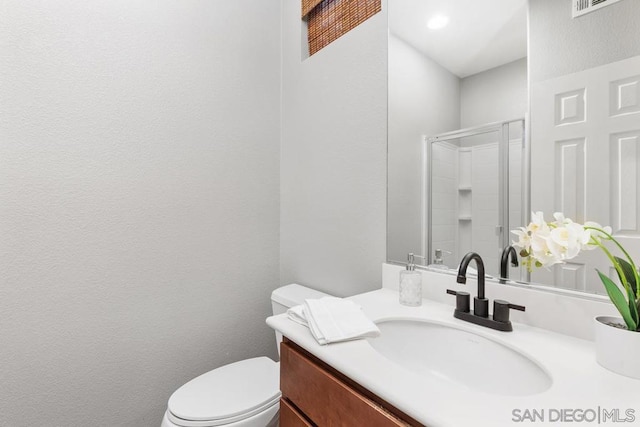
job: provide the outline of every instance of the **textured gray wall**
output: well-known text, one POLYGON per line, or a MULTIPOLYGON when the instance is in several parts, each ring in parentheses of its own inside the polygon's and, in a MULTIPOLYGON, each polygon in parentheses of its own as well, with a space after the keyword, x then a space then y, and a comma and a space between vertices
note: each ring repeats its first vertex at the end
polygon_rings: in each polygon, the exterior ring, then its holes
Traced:
POLYGON ((386 4, 382 11, 313 56, 303 61, 301 55, 300 0, 283 0, 283 110, 281 159, 281 283, 297 282, 341 296, 354 294, 379 287, 381 280, 381 264, 385 259, 386 215, 387 47, 386 4))
POLYGON ((571 18, 571 0, 530 0, 530 27, 529 44, 530 82, 536 82, 588 69, 634 56, 640 55, 640 37, 638 37, 638 17, 640 17, 640 0, 624 0, 575 19, 571 18))
POLYGON ((388 235, 387 260, 406 262, 407 254, 411 252, 422 254, 422 169, 423 135, 431 136, 458 129, 460 124, 460 79, 395 35, 389 34, 389 92, 388 203, 388 235))
POLYGON ((461 128, 473 127, 489 123, 519 118, 523 118, 528 110, 527 75, 527 58, 518 60, 468 77, 461 80, 461 128))
POLYGON ((227 362, 258 355, 276 356, 273 333, 263 321, 270 312, 269 293, 278 283, 280 68, 280 2, 276 0, 42 1, 0 1, 0 426, 158 426, 170 394, 190 378, 227 362))

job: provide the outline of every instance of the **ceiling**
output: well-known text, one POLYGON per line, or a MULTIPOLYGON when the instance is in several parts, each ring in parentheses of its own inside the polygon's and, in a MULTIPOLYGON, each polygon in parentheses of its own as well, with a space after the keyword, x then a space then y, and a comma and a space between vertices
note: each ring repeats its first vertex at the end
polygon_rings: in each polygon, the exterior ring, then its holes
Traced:
POLYGON ((527 0, 388 0, 389 8, 389 27, 391 32, 440 64, 454 74, 462 78, 520 59, 527 55, 527 0), (442 29, 434 30, 427 28, 427 20, 437 14, 444 14, 450 18, 449 24, 442 29))

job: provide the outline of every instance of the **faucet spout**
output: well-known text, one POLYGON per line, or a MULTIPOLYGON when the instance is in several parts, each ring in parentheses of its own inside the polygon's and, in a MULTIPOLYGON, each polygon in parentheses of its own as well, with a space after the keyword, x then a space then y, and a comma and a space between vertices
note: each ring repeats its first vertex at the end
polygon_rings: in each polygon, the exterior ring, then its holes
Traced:
POLYGON ((481 257, 477 253, 473 252, 468 252, 463 258, 458 269, 457 282, 464 284, 466 283, 466 273, 469 263, 473 260, 475 260, 478 273, 478 279, 477 298, 481 299, 485 299, 485 273, 484 264, 481 257))
MULTIPOLYGON (((511 331, 513 330, 509 317, 509 310, 514 309, 524 311, 526 307, 508 303, 509 302, 501 300, 494 300, 494 307, 492 319, 489 316, 489 300, 485 298, 485 270, 482 258, 476 252, 469 252, 463 258, 458 268, 457 283, 466 284, 466 273, 469 265, 472 260, 476 261, 478 276, 477 278, 478 284, 477 296, 473 298, 473 313, 470 312, 469 302, 470 302, 469 293, 447 289, 447 294, 456 295, 456 307, 454 311, 454 317, 458 319, 497 330, 504 331, 511 331)), ((513 247, 510 246, 503 251, 502 258, 502 265, 506 266, 510 254, 512 257, 512 263, 517 267, 517 253, 513 247)))
POLYGON ((500 267, 500 283, 506 283, 506 278, 507 280, 509 275, 508 271, 508 267, 509 257, 511 257, 511 264, 514 268, 519 266, 517 255, 517 252, 513 246, 509 245, 502 251, 500 267))

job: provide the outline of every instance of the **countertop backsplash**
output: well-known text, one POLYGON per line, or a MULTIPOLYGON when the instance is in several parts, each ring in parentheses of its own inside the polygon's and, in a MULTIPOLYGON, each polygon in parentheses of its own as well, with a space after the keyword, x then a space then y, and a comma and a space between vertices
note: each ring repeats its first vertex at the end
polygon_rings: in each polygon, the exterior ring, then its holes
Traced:
MULTIPOLYGON (((492 312, 493 300, 500 299, 527 307, 525 312, 512 311, 511 320, 563 334, 589 340, 594 340, 594 317, 601 315, 619 316, 615 308, 606 296, 588 295, 559 290, 553 288, 545 289, 541 286, 520 284, 506 285, 489 279, 485 280, 486 296, 490 301, 490 312, 492 312)), ((423 298, 447 304, 452 306, 452 316, 456 298, 445 293, 447 289, 470 292, 472 299, 477 293, 477 279, 471 275, 466 285, 456 283, 455 271, 441 273, 425 270, 419 270, 422 274, 422 292, 423 298)), ((398 291, 399 272, 405 268, 403 266, 384 263, 382 268, 383 288, 398 291)))

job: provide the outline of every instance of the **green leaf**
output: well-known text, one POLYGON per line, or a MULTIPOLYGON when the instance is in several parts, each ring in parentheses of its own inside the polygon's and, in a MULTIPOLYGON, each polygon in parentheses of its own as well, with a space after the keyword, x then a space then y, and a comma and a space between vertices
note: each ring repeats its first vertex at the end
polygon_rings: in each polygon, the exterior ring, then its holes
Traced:
POLYGON ((628 303, 630 315, 636 326, 636 329, 639 325, 638 309, 636 304, 635 295, 630 288, 626 288, 627 295, 628 299, 628 303))
POLYGON ((607 276, 602 273, 598 270, 596 270, 600 278, 604 285, 610 299, 618 310, 626 324, 629 330, 634 331, 637 329, 637 324, 632 317, 628 303, 618 286, 607 276))
MULTIPOLYGON (((620 265, 624 273, 626 280, 631 287, 634 295, 638 294, 637 293, 637 285, 635 277, 636 277, 633 267, 627 260, 618 257, 614 257, 615 259, 620 265)), ((620 277, 621 283, 624 280, 620 277)), ((617 276, 620 276, 619 272, 617 276)))

